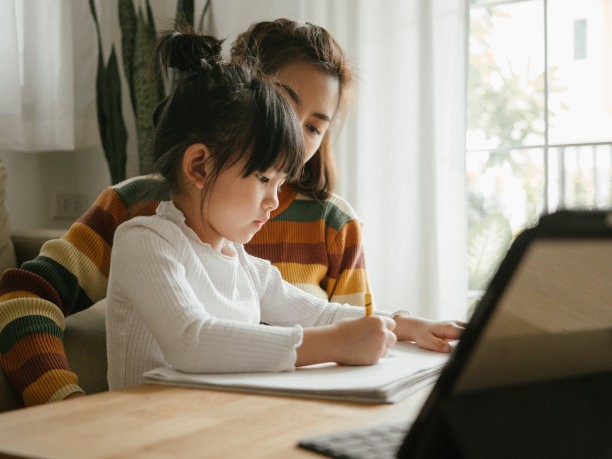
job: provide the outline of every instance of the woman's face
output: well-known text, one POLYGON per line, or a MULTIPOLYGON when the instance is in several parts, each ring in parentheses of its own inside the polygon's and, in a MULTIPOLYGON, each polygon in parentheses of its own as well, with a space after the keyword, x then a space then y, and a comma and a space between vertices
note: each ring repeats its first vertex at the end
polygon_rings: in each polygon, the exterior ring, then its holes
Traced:
POLYGON ((305 163, 318 151, 322 140, 329 127, 337 109, 339 98, 339 80, 321 70, 313 64, 303 61, 295 61, 282 66, 277 74, 277 78, 282 88, 295 109, 303 131, 305 143, 305 163))

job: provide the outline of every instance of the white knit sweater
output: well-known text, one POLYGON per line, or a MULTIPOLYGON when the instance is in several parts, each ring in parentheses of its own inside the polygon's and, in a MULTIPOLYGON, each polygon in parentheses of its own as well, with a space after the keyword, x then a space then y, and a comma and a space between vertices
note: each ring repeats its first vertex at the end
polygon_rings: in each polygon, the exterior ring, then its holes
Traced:
POLYGON ((297 348, 302 342, 302 328, 332 323, 340 319, 363 316, 363 309, 328 302, 310 295, 282 279, 280 272, 267 261, 247 255, 241 244, 230 244, 227 248, 233 255, 227 256, 212 249, 210 245, 202 242, 185 223, 183 214, 170 202, 161 202, 155 216, 134 218, 120 225, 116 232, 113 246, 107 297, 107 324, 108 378, 110 390, 143 383, 142 373, 156 367, 168 365, 186 372, 225 372, 282 371, 294 369, 297 348))

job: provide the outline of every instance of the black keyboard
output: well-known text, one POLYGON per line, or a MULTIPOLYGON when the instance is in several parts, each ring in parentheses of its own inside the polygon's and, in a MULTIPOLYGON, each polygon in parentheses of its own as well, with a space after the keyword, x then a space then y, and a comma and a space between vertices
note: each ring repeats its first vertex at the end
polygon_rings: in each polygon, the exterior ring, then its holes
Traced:
POLYGON ((381 424, 369 427, 318 435, 301 439, 298 444, 301 447, 329 457, 345 459, 386 459, 396 458, 397 453, 412 423, 404 421, 390 424, 381 424))

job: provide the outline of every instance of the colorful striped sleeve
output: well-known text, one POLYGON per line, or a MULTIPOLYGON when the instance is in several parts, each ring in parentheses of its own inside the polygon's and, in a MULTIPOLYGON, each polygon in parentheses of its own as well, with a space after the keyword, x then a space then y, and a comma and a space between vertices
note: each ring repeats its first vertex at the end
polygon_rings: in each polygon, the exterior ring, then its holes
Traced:
POLYGON ((0 363, 3 370, 22 397, 26 406, 61 400, 75 392, 84 392, 78 385, 78 378, 70 369, 63 345, 65 317, 87 308, 105 296, 110 266, 110 256, 114 232, 119 224, 137 215, 149 215, 154 213, 158 201, 162 196, 147 196, 146 190, 154 189, 151 185, 157 182, 151 177, 136 177, 105 190, 86 213, 76 221, 62 238, 48 241, 43 246, 38 257, 22 264, 21 268, 6 270, 0 278, 0 363))
POLYGON ((284 187, 279 197, 280 205, 278 211, 273 214, 271 219, 253 238, 245 247, 249 254, 270 260, 280 271, 285 280, 314 295, 327 300, 359 306, 365 306, 365 293, 371 293, 365 265, 362 241, 361 224, 352 208, 342 199, 334 195, 323 201, 318 201, 306 196, 292 192, 284 187))
POLYGON ((330 301, 349 304, 357 306, 365 306, 365 295, 371 293, 365 262, 362 237, 362 225, 355 212, 348 203, 336 195, 332 195, 326 202, 328 207, 326 215, 327 229, 326 237, 329 266, 327 277, 326 289, 330 301))

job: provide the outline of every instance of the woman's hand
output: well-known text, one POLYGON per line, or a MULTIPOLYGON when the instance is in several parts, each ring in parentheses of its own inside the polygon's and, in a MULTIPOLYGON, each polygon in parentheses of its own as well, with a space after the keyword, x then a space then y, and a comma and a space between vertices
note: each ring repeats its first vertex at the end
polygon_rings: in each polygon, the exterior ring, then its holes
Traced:
POLYGON ((449 341, 458 340, 467 323, 459 321, 434 321, 410 316, 401 312, 393 317, 396 323, 395 333, 399 341, 414 341, 418 346, 422 348, 439 352, 450 352, 451 348, 449 341))
POLYGON ((301 346, 297 348, 296 366, 300 366, 324 362, 334 362, 344 365, 372 365, 377 363, 380 358, 385 356, 389 348, 395 344, 397 339, 393 331, 396 325, 395 321, 387 317, 381 316, 366 316, 356 319, 346 319, 324 327, 316 327, 304 329, 303 341, 301 346))

